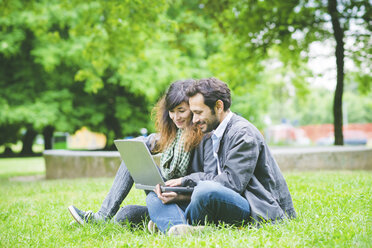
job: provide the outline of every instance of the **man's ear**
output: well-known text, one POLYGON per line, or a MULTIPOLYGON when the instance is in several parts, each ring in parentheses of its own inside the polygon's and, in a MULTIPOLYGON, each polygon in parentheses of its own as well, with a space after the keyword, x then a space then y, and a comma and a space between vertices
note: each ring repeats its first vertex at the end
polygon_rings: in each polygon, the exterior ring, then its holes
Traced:
POLYGON ((224 108, 224 104, 222 100, 217 100, 215 106, 215 111, 216 113, 220 113, 223 112, 224 108))

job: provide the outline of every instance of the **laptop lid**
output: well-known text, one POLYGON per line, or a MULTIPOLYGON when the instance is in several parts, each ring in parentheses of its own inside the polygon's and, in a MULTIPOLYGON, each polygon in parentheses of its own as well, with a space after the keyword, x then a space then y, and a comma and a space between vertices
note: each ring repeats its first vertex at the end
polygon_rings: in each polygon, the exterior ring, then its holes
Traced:
POLYGON ((162 191, 171 191, 183 193, 191 193, 194 189, 191 187, 168 187, 164 186, 164 181, 162 177, 159 169, 152 157, 152 156, 145 143, 141 141, 135 140, 113 140, 121 156, 135 183, 135 187, 139 189, 149 190, 153 190, 157 184, 163 185, 161 186, 162 191))
MULTIPOLYGON (((164 185, 164 181, 157 166, 150 153, 145 143, 141 141, 129 140, 115 140, 114 142, 121 156, 121 157, 129 171, 136 185, 136 189, 142 185, 146 186, 154 186, 158 184, 164 185)), ((154 188, 148 188, 150 191, 154 188)), ((147 189, 147 188, 142 188, 140 189, 147 189)))

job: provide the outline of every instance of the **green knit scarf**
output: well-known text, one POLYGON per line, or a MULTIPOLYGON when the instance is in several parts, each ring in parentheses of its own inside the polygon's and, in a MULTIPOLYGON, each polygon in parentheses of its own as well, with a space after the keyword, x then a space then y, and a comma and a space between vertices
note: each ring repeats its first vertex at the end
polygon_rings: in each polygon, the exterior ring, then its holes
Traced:
POLYGON ((166 150, 162 153, 160 161, 160 166, 163 176, 168 180, 177 178, 182 177, 186 175, 188 166, 190 161, 190 151, 185 151, 184 142, 181 138, 183 131, 184 130, 178 129, 176 134, 176 138, 166 150))

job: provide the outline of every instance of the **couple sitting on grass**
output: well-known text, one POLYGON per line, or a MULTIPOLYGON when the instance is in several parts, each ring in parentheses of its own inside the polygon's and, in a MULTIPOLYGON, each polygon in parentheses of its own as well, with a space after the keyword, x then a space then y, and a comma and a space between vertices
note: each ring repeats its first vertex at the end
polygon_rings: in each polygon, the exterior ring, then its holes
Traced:
POLYGON ((160 100, 157 106, 157 134, 142 138, 153 153, 161 152, 160 168, 168 186, 191 186, 195 188, 192 194, 180 194, 173 192, 161 192, 159 184, 153 192, 147 192, 146 206, 128 205, 119 209, 120 205, 129 192, 133 184, 133 179, 122 161, 114 182, 99 211, 95 213, 91 211, 85 212, 73 206, 69 206, 69 211, 79 224, 109 221, 113 217, 116 222, 140 223, 149 217, 148 229, 152 232, 157 229, 169 235, 181 235, 202 230, 206 223, 222 223, 237 225, 249 224, 256 225, 262 222, 274 222, 289 218, 294 218, 296 215, 288 188, 284 178, 263 137, 256 127, 246 120, 230 111, 231 99, 230 90, 226 84, 215 78, 177 81, 171 84, 164 98, 160 100))

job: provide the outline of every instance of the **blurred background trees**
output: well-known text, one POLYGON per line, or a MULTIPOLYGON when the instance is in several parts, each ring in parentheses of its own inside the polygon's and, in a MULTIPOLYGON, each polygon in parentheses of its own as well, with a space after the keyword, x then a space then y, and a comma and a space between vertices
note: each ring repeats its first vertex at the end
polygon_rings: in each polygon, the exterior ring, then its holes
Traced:
POLYGON ((283 1, 229 0, 221 1, 197 0, 118 1, 110 0, 82 1, 78 0, 12 1, 2 0, 0 5, 0 144, 9 154, 11 145, 22 140, 22 154, 33 154, 32 145, 37 134, 43 135, 45 149, 51 149, 53 133, 59 131, 72 133, 84 125, 93 131, 104 133, 107 138, 107 149, 112 148, 113 139, 140 134, 140 128, 147 128, 150 132, 154 130, 150 116, 152 107, 172 81, 183 78, 200 78, 214 76, 228 82, 233 92, 233 111, 242 115, 262 129, 266 126, 265 120, 269 116, 272 123, 280 123, 282 119, 296 120, 299 125, 326 123, 335 123, 336 144, 342 144, 342 107, 346 105, 349 122, 371 122, 372 111, 370 66, 371 62, 371 7, 368 1, 329 0, 299 1, 283 1), (310 83, 315 76, 309 66, 311 43, 331 40, 331 50, 338 78, 326 83, 335 85, 334 92, 310 83), (344 68, 344 57, 353 62, 351 68, 344 68), (341 39, 335 35, 341 31, 341 39))
POLYGON ((220 29, 232 39, 237 40, 236 49, 230 49, 234 57, 233 63, 240 64, 245 64, 249 61, 257 62, 266 58, 272 50, 276 51, 276 57, 290 70, 285 73, 287 77, 287 81, 291 81, 297 93, 302 94, 306 87, 304 78, 308 75, 303 73, 301 62, 307 59, 309 47, 314 41, 321 41, 332 38, 334 39, 337 76, 333 105, 333 115, 336 145, 343 145, 342 125, 343 125, 342 101, 345 70, 345 55, 352 59, 357 68, 368 73, 361 72, 361 78, 366 77, 359 81, 361 88, 371 88, 370 66, 371 58, 371 18, 372 12, 369 0, 335 0, 289 1, 271 0, 265 1, 232 0, 221 1, 205 0, 206 11, 212 18, 218 22, 220 29), (347 48, 346 39, 353 44, 347 48), (294 69, 294 75, 290 72, 294 69))

